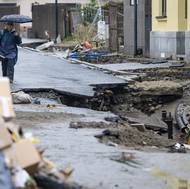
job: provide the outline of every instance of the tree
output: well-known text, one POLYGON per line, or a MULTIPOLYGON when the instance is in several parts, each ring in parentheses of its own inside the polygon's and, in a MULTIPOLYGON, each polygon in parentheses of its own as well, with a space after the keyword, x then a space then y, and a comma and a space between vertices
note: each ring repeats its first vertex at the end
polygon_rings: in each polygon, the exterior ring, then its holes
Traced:
POLYGON ((86 5, 83 9, 84 17, 84 22, 87 22, 92 23, 93 20, 97 12, 98 8, 97 4, 97 0, 90 0, 90 3, 86 5))
POLYGON ((94 7, 97 6, 97 0, 91 0, 90 5, 94 7))

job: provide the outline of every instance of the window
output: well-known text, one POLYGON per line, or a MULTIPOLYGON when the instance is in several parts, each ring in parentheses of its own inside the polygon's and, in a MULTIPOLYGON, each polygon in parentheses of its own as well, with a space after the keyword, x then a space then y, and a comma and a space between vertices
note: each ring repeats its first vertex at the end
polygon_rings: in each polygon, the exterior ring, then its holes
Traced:
MULTIPOLYGON (((130 0, 130 6, 134 6, 135 0, 130 0)), ((138 5, 138 0, 136 0, 137 2, 138 5)))
POLYGON ((185 0, 185 17, 187 20, 188 14, 188 0, 185 0))
POLYGON ((167 0, 162 0, 162 8, 161 6, 162 10, 162 16, 165 17, 166 17, 167 13, 167 0))
POLYGON ((159 0, 159 16, 157 16, 155 17, 159 20, 163 20, 167 19, 167 0, 159 0))

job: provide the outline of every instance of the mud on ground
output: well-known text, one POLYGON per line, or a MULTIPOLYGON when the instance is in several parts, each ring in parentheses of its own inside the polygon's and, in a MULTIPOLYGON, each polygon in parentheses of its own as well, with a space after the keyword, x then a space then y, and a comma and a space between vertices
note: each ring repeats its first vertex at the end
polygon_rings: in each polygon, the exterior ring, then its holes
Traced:
POLYGON ((100 141, 104 143, 108 143, 110 141, 117 144, 127 147, 139 148, 142 149, 142 147, 150 147, 165 148, 170 146, 174 144, 175 142, 175 140, 168 140, 166 137, 162 136, 161 136, 155 132, 150 130, 147 130, 143 132, 140 131, 135 128, 132 128, 131 126, 127 126, 119 129, 110 129, 106 130, 101 134, 95 137, 99 138, 100 141))
POLYGON ((73 115, 71 114, 60 113, 44 112, 16 112, 16 119, 15 117, 14 122, 22 127, 31 127, 35 125, 37 123, 58 123, 63 122, 68 118, 73 117, 73 115))
POLYGON ((151 131, 144 128, 142 129, 138 129, 129 125, 127 122, 120 123, 98 122, 71 122, 70 127, 71 128, 77 129, 92 128, 97 128, 106 129, 100 134, 96 135, 96 136, 100 141, 101 142, 106 144, 110 142, 111 142, 127 147, 133 147, 133 148, 149 146, 154 146, 160 148, 164 148, 172 145, 177 141, 175 140, 169 140, 164 136, 159 135, 158 132, 151 131))
MULTIPOLYGON (((190 77, 187 77, 188 74, 184 74, 181 69, 175 69, 175 74, 171 75, 174 73, 174 68, 172 71, 167 69, 156 70, 158 71, 155 77, 154 77, 152 72, 148 71, 147 72, 149 76, 145 78, 140 82, 138 81, 134 83, 126 90, 121 93, 114 96, 116 100, 115 104, 111 104, 111 111, 117 115, 121 117, 126 117, 128 112, 139 112, 141 111, 147 114, 156 114, 156 112, 161 110, 164 107, 165 110, 169 109, 170 104, 172 101, 174 108, 181 100, 190 101, 190 86, 187 81, 190 77), (163 80, 164 76, 169 76, 169 80, 163 80), (181 81, 179 79, 181 74, 181 81)), ((122 122, 84 122, 82 121, 76 122, 75 121, 70 123, 70 128, 76 129, 89 128, 109 129, 105 135, 101 135, 100 141, 106 143, 110 141, 123 146, 137 148, 135 147, 154 146, 161 148, 166 147, 175 143, 179 139, 173 140, 168 140, 166 135, 161 136, 157 133, 153 131, 147 130, 141 132, 135 128, 133 128, 126 122, 128 121, 122 122)), ((72 115, 68 115, 59 113, 38 113, 17 112, 16 122, 20 125, 24 124, 30 126, 36 122, 64 122, 65 117, 72 115)), ((58 97, 51 93, 50 94, 40 95, 41 97, 55 99, 58 97)), ((35 94, 31 93, 32 97, 36 97, 35 94)), ((161 120, 161 113, 159 113, 160 117, 161 120)))
MULTIPOLYGON (((121 94, 117 95, 116 99, 119 99, 119 103, 112 106, 112 112, 122 117, 127 117, 129 112, 134 112, 138 113, 143 112, 148 115, 156 115, 161 118, 161 114, 162 110, 167 110, 165 111, 171 112, 175 122, 175 109, 180 102, 185 102, 190 105, 190 79, 189 68, 176 68, 174 69, 161 69, 153 70, 144 70, 143 73, 146 73, 146 77, 142 78, 141 77, 141 81, 137 81, 133 83, 129 86, 128 92, 121 94)), ((106 142, 110 140, 115 143, 129 147, 140 146, 150 146, 165 147, 170 145, 178 141, 186 142, 178 136, 180 135, 180 130, 175 130, 175 140, 167 140, 167 133, 161 136, 152 131, 141 132, 135 129, 130 127, 125 128, 117 129, 110 130, 107 135, 102 135, 101 140, 102 142, 106 142)))

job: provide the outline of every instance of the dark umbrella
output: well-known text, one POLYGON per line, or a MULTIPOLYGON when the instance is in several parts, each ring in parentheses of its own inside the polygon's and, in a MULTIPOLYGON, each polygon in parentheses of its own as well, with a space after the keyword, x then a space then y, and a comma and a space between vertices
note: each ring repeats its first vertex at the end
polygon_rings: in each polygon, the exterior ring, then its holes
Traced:
POLYGON ((14 14, 12 15, 7 15, 3 16, 0 20, 0 22, 5 22, 10 23, 8 22, 17 23, 25 23, 32 22, 32 19, 28 16, 14 14))

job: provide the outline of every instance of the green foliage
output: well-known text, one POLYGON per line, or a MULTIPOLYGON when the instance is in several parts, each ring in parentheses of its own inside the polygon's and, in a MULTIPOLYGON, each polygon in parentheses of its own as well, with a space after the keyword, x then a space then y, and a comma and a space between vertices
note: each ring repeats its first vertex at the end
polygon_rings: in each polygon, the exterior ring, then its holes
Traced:
POLYGON ((97 12, 98 8, 97 4, 97 0, 90 0, 92 1, 83 8, 84 18, 83 17, 84 22, 92 23, 95 16, 97 12))
POLYGON ((97 1, 95 0, 91 0, 91 1, 89 5, 94 7, 97 6, 97 1))

